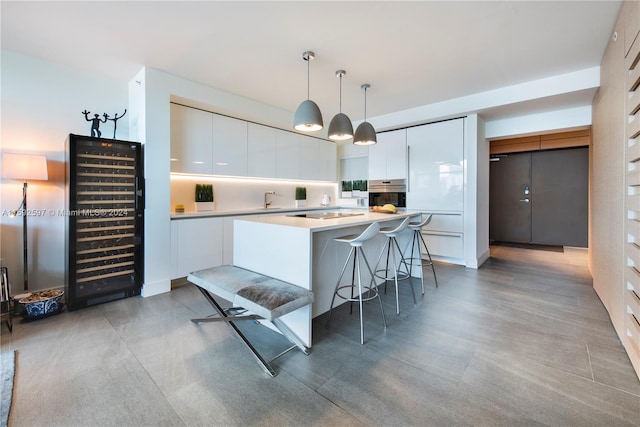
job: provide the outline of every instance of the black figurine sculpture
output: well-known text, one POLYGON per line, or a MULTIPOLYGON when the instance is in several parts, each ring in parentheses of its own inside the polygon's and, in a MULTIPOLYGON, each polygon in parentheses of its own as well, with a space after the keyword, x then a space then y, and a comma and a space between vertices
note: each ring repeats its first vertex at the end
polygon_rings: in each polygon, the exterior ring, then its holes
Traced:
POLYGON ((85 117, 86 121, 92 122, 91 131, 91 137, 101 137, 101 132, 99 128, 100 123, 106 123, 108 116, 105 112, 103 115, 104 119, 103 121, 98 114, 94 114, 94 117, 90 119, 88 116, 91 113, 85 109, 82 113, 85 117))
POLYGON ((122 115, 118 117, 118 116, 117 112, 114 117, 115 118, 109 118, 109 117, 105 112, 105 118, 114 122, 114 130, 113 139, 116 139, 117 121, 118 120, 125 116, 127 112, 127 109, 125 109, 123 114, 122 115))

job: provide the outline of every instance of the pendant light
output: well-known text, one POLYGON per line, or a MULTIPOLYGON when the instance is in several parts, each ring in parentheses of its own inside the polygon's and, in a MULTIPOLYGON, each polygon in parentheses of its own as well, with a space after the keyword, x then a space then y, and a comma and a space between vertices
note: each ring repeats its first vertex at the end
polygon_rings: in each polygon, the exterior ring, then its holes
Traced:
POLYGON ((328 138, 337 141, 349 139, 353 137, 353 127, 350 119, 346 115, 342 113, 342 77, 347 74, 345 70, 336 70, 336 75, 340 80, 340 102, 339 107, 340 109, 338 114, 334 116, 330 123, 328 131, 328 138))
POLYGON ((313 51, 305 51, 303 54, 303 58, 307 63, 307 71, 308 79, 307 86, 308 88, 307 99, 300 104, 294 115, 294 129, 306 132, 317 131, 323 128, 323 119, 319 108, 316 103, 309 99, 309 62, 316 57, 313 51))
POLYGON ((366 121, 366 93, 370 86, 369 84, 363 84, 361 87, 365 94, 365 98, 364 121, 357 127, 354 138, 353 144, 358 145, 372 145, 377 143, 376 133, 374 127, 370 123, 366 121))

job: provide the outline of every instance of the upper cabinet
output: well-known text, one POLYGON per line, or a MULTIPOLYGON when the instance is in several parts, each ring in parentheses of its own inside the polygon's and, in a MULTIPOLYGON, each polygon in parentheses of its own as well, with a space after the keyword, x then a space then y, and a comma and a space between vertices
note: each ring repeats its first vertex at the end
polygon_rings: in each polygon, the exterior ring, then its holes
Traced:
POLYGON ((213 115, 208 112, 171 103, 171 172, 202 174, 213 174, 213 115))
POLYGON ((298 134, 281 130, 276 130, 276 178, 297 178, 299 173, 299 136, 298 134))
POLYGON ((299 135, 299 166, 300 168, 298 178, 304 180, 336 181, 336 177, 337 169, 336 165, 337 157, 336 145, 331 142, 316 138, 303 135, 299 135))
POLYGON ((253 123, 248 123, 248 158, 247 165, 248 171, 247 175, 251 177, 272 178, 276 178, 276 129, 269 127, 253 123))
POLYGON ((407 133, 406 129, 394 130, 396 131, 385 132, 377 134, 377 144, 369 146, 369 161, 368 176, 369 180, 382 179, 407 179, 407 148, 406 137, 407 133))
POLYGON ((217 175, 238 176, 247 176, 247 122, 233 118, 214 114, 213 117, 213 174, 217 175))
POLYGON ((407 142, 409 157, 409 178, 407 196, 407 206, 413 209, 421 209, 441 211, 462 211, 464 203, 464 119, 457 119, 447 121, 418 126, 407 129, 407 142))
POLYGON ((198 174, 305 180, 336 181, 337 169, 336 145, 331 142, 318 138, 278 129, 176 104, 171 104, 171 172, 198 174))

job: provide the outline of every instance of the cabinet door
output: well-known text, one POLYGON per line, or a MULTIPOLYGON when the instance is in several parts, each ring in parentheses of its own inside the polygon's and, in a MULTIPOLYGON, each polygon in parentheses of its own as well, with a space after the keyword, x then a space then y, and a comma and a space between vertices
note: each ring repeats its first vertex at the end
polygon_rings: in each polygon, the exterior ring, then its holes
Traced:
POLYGON ((320 141, 319 160, 320 158, 320 174, 319 179, 323 181, 329 181, 333 182, 337 180, 337 148, 335 143, 326 141, 320 141))
MULTIPOLYGON (((402 129, 381 134, 380 136, 384 135, 383 142, 386 146, 386 179, 407 179, 407 158, 406 129, 402 129)), ((377 144, 381 144, 379 139, 377 144)))
POLYGON ((248 176, 253 177, 276 178, 276 129, 269 127, 252 123, 248 123, 248 176))
POLYGON ((276 130, 276 178, 298 179, 299 171, 299 135, 295 133, 281 130, 276 130))
POLYGON ((247 176, 247 122, 229 117, 218 115, 213 115, 213 174, 219 175, 238 176, 247 176))
POLYGON ((170 125, 171 129, 171 172, 202 174, 213 174, 213 117, 211 113, 171 103, 170 125))
POLYGON ((177 221, 177 252, 178 256, 177 277, 182 277, 187 276, 190 272, 211 267, 222 265, 223 259, 223 218, 205 218, 203 219, 190 219, 177 221))
POLYGON ((377 134, 377 144, 371 145, 368 148, 368 180, 386 179, 386 147, 388 143, 387 133, 377 134))
POLYGON ((409 179, 407 195, 407 208, 418 209, 452 211, 463 211, 464 157, 464 123, 463 118, 411 128, 407 130, 407 143, 409 150, 409 179))
POLYGON ((299 179, 306 180, 319 180, 320 174, 319 153, 320 149, 319 144, 321 141, 315 138, 303 135, 299 135, 299 179))

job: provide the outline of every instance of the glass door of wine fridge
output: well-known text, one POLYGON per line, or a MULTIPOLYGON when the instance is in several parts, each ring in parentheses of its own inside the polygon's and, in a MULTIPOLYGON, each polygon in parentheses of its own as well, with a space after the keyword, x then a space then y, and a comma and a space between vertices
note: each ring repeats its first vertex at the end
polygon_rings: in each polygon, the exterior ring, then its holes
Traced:
POLYGON ((140 294, 143 277, 143 241, 144 201, 142 147, 140 143, 72 135, 67 139, 66 186, 68 209, 65 213, 67 226, 67 283, 66 301, 70 310, 140 294))

